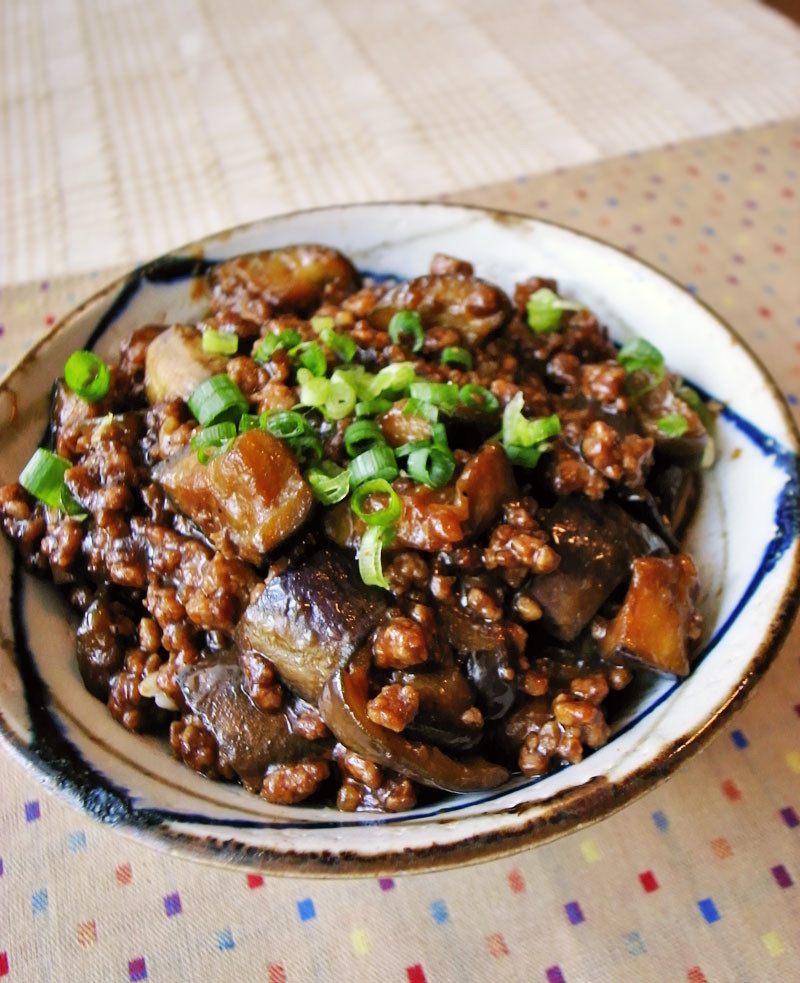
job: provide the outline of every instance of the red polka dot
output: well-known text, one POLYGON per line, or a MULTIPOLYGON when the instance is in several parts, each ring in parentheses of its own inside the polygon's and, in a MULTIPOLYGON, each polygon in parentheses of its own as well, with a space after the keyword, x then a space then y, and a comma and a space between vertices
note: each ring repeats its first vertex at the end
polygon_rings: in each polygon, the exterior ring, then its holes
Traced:
POLYGON ((789 198, 793 198, 795 194, 793 189, 787 187, 782 189, 781 193, 782 197, 789 199, 789 198))
POLYGON ((764 306, 758 308, 758 312, 761 317, 765 318, 769 318, 773 315, 770 309, 764 306))
POLYGON ((779 243, 774 243, 771 247, 772 251, 777 254, 784 254, 785 250, 783 245, 779 243))
POLYGON ((54 315, 48 315, 45 320, 46 325, 51 326, 54 324, 56 319, 54 315))
POLYGON ((693 272, 697 274, 704 274, 706 269, 704 265, 700 264, 696 264, 693 268, 693 272))
POLYGON ((670 223, 675 226, 679 226, 683 225, 683 220, 681 216, 677 215, 673 215, 670 219, 670 223))
POLYGON ((697 249, 701 254, 708 254, 709 249, 706 243, 702 242, 698 244, 697 249))
POLYGON ((720 202, 725 201, 725 197, 726 197, 724 193, 720 191, 716 191, 712 196, 715 200, 720 202))
POLYGON ((690 175, 695 176, 700 173, 699 169, 693 165, 689 165, 685 171, 690 175))
POLYGON ((581 188, 576 190, 575 194, 577 198, 582 199, 586 199, 588 196, 588 192, 584 189, 581 188))

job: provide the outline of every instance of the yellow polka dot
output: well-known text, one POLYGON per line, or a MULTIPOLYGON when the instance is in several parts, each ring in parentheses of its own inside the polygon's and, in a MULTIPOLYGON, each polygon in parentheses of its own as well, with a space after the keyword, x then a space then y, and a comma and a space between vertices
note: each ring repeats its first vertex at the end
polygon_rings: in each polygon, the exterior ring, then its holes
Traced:
POLYGON ((771 957, 776 957, 784 953, 784 946, 777 932, 772 931, 764 934, 762 937, 762 943, 771 957))
POLYGON ((722 297, 722 304, 727 308, 732 308, 736 306, 736 302, 733 296, 727 294, 722 297))
POLYGON ((752 191, 756 192, 762 189, 763 185, 762 181, 757 179, 752 179, 748 184, 748 189, 752 191))
POLYGON ((28 313, 31 309, 31 305, 30 301, 26 300, 21 300, 16 303, 15 308, 15 312, 18 314, 23 314, 28 313))
POLYGON ((640 205, 637 209, 637 216, 642 218, 647 217, 652 213, 652 207, 648 205, 640 205))
POLYGON ((740 234, 736 236, 735 241, 736 245, 743 247, 749 245, 750 241, 750 237, 746 234, 740 234))
POLYGON ((588 863, 596 863, 600 858, 600 853, 594 841, 592 840, 586 840, 581 843, 580 848, 585 861, 588 863))
POLYGON ((370 946, 366 931, 362 928, 354 930, 350 935, 352 947, 356 955, 363 956, 368 954, 370 950, 370 946))
POLYGON ((790 769, 796 774, 800 774, 800 751, 791 751, 786 756, 786 761, 790 769))

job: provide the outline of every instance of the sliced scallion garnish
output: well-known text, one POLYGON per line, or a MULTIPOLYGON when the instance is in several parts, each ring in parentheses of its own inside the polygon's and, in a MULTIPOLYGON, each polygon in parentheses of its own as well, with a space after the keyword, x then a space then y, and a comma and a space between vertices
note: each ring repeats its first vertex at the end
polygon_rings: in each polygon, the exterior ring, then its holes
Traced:
POLYGON ((377 526, 384 527, 390 525, 400 517, 402 510, 401 500, 387 480, 378 478, 365 482, 354 491, 351 501, 352 511, 369 526, 377 526), (367 500, 374 495, 389 496, 389 500, 386 505, 378 509, 366 511, 363 507, 367 500))
POLYGON ((545 333, 558 330, 560 327, 562 315, 565 310, 576 311, 581 309, 581 305, 561 298, 553 291, 545 286, 532 293, 528 299, 526 307, 527 323, 535 333, 545 333))
POLYGON ((19 477, 20 484, 32 495, 47 505, 56 508, 62 507, 62 489, 66 487, 64 483, 64 476, 67 470, 72 466, 70 461, 44 448, 38 448, 28 462, 19 477))
POLYGON ((501 434, 502 442, 511 461, 531 468, 535 466, 543 452, 550 449, 549 438, 556 436, 561 432, 561 424, 557 415, 530 420, 522 415, 523 401, 523 394, 519 391, 504 409, 501 434))
POLYGON ((391 409, 393 404, 391 400, 380 397, 374 399, 361 401, 357 403, 355 409, 358 418, 378 416, 387 412, 391 409))
POLYGON ((315 376, 321 377, 325 375, 327 368, 327 363, 324 352, 318 343, 313 341, 304 343, 290 350, 290 354, 296 354, 299 364, 306 368, 315 376))
POLYGON ((406 468, 411 478, 420 483, 437 488, 447 485, 455 472, 455 461, 452 451, 448 448, 430 445, 412 451, 408 457, 406 468))
POLYGON ((312 375, 307 369, 299 369, 297 373, 298 380, 301 384, 299 394, 299 402, 305 406, 319 407, 323 406, 328 398, 331 387, 330 381, 326 378, 312 375), (301 372, 305 376, 301 381, 301 372))
POLYGON ((289 440, 298 437, 305 433, 308 428, 307 422, 301 414, 292 410, 281 410, 267 415, 262 425, 272 436, 282 439, 289 440))
POLYGON ((368 480, 380 478, 390 481, 397 477, 399 472, 394 451, 387 445, 381 444, 373 446, 350 461, 348 466, 351 478, 351 487, 355 488, 368 480))
POLYGON ((659 418, 657 422, 658 429, 669 438, 678 438, 684 435, 688 428, 688 421, 684 416, 677 414, 671 414, 659 418))
POLYGON ((459 402, 469 409, 476 410, 483 413, 490 414, 496 412, 499 408, 499 402, 496 396, 490 390, 476 383, 469 383, 461 387, 459 394, 459 402))
POLYGON ((459 390, 457 385, 451 382, 443 383, 438 383, 425 380, 418 380, 411 383, 409 389, 411 398, 432 404, 451 416, 458 406, 459 396, 459 390))
POLYGON ((409 336, 412 340, 412 351, 416 353, 422 349, 424 342, 424 335, 419 313, 415 311, 400 309, 392 317, 388 326, 388 333, 393 343, 401 344, 402 336, 409 336))
POLYGON ((359 419, 349 425, 344 434, 345 448, 349 457, 356 457, 374 445, 385 443, 384 435, 379 425, 372 420, 364 419, 359 419))
POLYGON ((206 328, 202 334, 202 346, 204 351, 214 354, 233 355, 238 351, 238 344, 239 340, 238 335, 232 332, 225 332, 210 328, 206 328))
POLYGON ((248 401, 239 388, 226 374, 222 373, 207 379, 194 390, 187 401, 188 408, 203 427, 224 420, 237 420, 249 407, 248 401))
POLYGON ((223 422, 200 429, 193 434, 191 441, 191 448, 196 451, 199 462, 205 464, 220 451, 226 450, 237 434, 237 429, 235 424, 231 422, 223 422))
POLYGON ((383 573, 382 566, 382 549, 384 544, 388 545, 394 538, 394 532, 391 526, 387 527, 374 525, 368 526, 360 541, 358 552, 358 562, 360 575, 364 583, 371 586, 376 586, 389 590, 389 584, 383 573))
POLYGON ((353 413, 356 402, 356 391, 344 382, 330 383, 327 397, 323 407, 323 411, 326 417, 332 420, 343 419, 353 413))
POLYGON ((416 373, 413 364, 409 362, 394 362, 384 367, 375 375, 366 379, 364 388, 363 398, 375 398, 384 394, 392 393, 398 396, 407 392, 409 386, 416 378, 416 373))
POLYGON ((239 420, 238 427, 239 433, 243 433, 247 431, 260 428, 260 417, 254 414, 244 413, 239 420))
POLYGON ((252 356, 257 362, 267 362, 277 350, 288 350, 294 348, 302 343, 302 336, 295 329, 285 329, 278 334, 271 333, 266 335, 253 349, 252 356))
POLYGON ((68 387, 81 398, 88 402, 93 403, 99 401, 107 395, 110 385, 110 371, 105 362, 92 352, 84 350, 80 350, 72 353, 67 360, 64 367, 64 378, 68 387))
POLYGON ((333 505, 345 498, 349 491, 350 485, 350 476, 347 469, 342 469, 332 461, 328 460, 310 468, 306 473, 306 478, 315 495, 323 505, 333 505))
POLYGON ((473 365, 473 361, 471 353, 465 349, 459 346, 448 346, 443 349, 441 356, 441 363, 443 364, 460 368, 466 371, 470 371, 473 365))

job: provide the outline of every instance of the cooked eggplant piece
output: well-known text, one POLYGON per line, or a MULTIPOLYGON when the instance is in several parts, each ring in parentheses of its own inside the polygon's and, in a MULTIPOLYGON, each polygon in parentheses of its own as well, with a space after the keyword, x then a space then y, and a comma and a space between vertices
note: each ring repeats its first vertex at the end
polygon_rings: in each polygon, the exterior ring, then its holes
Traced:
POLYGON ((325 723, 341 743, 361 756, 426 785, 451 791, 467 792, 496 787, 508 779, 508 770, 479 757, 455 759, 433 746, 412 740, 377 725, 368 718, 366 707, 369 696, 369 680, 370 648, 366 645, 346 665, 340 667, 326 683, 321 695, 319 706, 325 723))
POLYGON ((300 244, 240 256, 215 266, 208 274, 212 292, 211 312, 230 311, 262 323, 272 314, 290 312, 310 314, 324 300, 337 301, 356 289, 360 281, 359 275, 347 258, 333 248, 315 244, 300 244))
MULTIPOLYGON (((487 444, 469 458, 456 482, 438 489, 408 482, 394 486, 403 507, 401 516, 396 525, 394 545, 399 548, 413 548, 429 552, 437 552, 478 534, 488 527, 503 503, 518 494, 511 466, 503 448, 496 444, 487 444)), ((347 501, 325 512, 325 533, 339 545, 353 547, 358 543, 366 527, 361 519, 355 516, 347 501)))
POLYGON ((270 551, 302 526, 310 514, 314 503, 313 493, 300 473, 296 459, 285 443, 258 428, 238 435, 228 450, 219 454, 206 464, 201 464, 191 447, 160 463, 154 470, 154 474, 177 509, 193 521, 216 548, 227 555, 234 555, 259 566, 270 551))
POLYGON ((227 360, 224 356, 212 354, 203 350, 202 333, 190 325, 176 324, 168 328, 152 340, 147 348, 145 359, 145 391, 150 405, 179 398, 187 401, 191 394, 202 382, 216 374, 224 372, 227 360))
POLYGON ((440 608, 443 635, 464 659, 468 677, 479 694, 484 717, 490 721, 504 715, 509 710, 515 699, 515 690, 512 684, 514 673, 509 662, 507 640, 502 624, 472 618, 464 611, 449 606, 440 608))
POLYGON ((247 608, 240 622, 237 635, 241 648, 256 651, 273 662, 283 682, 304 699, 316 705, 324 684, 339 665, 347 661, 371 633, 385 612, 386 604, 382 591, 364 585, 352 560, 338 551, 324 550, 311 556, 306 562, 268 580, 257 600, 247 608))
POLYGON ((461 718, 475 706, 475 693, 468 680, 457 666, 453 665, 413 671, 397 671, 391 674, 391 682, 413 686, 419 698, 419 710, 404 732, 409 738, 425 741, 455 751, 465 751, 475 746, 483 735, 481 726, 471 726, 461 718))
POLYGON ((511 302, 501 289, 479 278, 458 273, 446 273, 420 277, 397 285, 383 296, 369 317, 372 326, 385 330, 394 314, 401 309, 418 311, 426 327, 440 326, 457 329, 468 345, 479 345, 508 320, 511 314, 511 302))
POLYGON ((288 716, 284 710, 265 712, 256 707, 243 690, 243 675, 235 651, 202 660, 179 674, 178 683, 189 710, 201 718, 205 727, 215 736, 219 749, 220 759, 229 764, 248 788, 256 792, 260 790, 266 770, 270 765, 291 762, 323 754, 325 746, 307 740, 292 732, 288 716))
POLYGON ((662 511, 676 536, 680 536, 690 521, 698 502, 700 490, 700 476, 697 470, 673 463, 651 476, 651 481, 660 502, 662 511))
POLYGON ((601 655, 616 664, 629 663, 663 673, 684 676, 689 672, 687 637, 693 613, 693 604, 698 588, 697 569, 687 553, 666 558, 641 557, 634 560, 632 577, 622 608, 611 622, 599 646, 601 655))
MULTIPOLYGON (((644 435, 654 437, 657 453, 670 458, 699 465, 703 458, 710 436, 701 418, 701 413, 710 422, 709 414, 703 406, 697 412, 673 387, 674 377, 669 375, 634 403, 644 435)), ((694 394, 695 401, 700 399, 694 394)))
POLYGON ((76 647, 78 667, 86 688, 95 696, 105 701, 108 695, 110 677, 123 668, 126 649, 132 645, 135 628, 133 621, 122 613, 118 607, 101 597, 97 597, 89 605, 77 630, 76 647))
POLYGON ((663 545, 662 541, 639 523, 630 518, 620 507, 609 501, 599 503, 576 495, 558 501, 547 515, 545 523, 560 558, 560 565, 554 572, 533 576, 529 591, 543 609, 543 624, 556 638, 566 641, 575 639, 607 598, 628 575, 633 560, 637 556, 654 551, 663 545))

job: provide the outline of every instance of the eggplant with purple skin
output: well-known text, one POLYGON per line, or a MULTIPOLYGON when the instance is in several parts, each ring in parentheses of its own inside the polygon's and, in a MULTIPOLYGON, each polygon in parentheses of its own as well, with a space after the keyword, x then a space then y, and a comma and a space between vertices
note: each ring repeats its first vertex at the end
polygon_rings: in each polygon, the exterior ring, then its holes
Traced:
POLYGON ((643 524, 635 521, 617 505, 608 501, 601 503, 577 496, 570 496, 558 501, 546 516, 545 524, 560 558, 560 564, 554 572, 533 576, 529 592, 543 609, 543 625, 557 638, 570 642, 576 638, 608 597, 627 577, 635 557, 665 549, 664 542, 643 524))
POLYGON ((446 327, 458 330, 467 345, 480 345, 511 317, 511 304, 505 293, 499 288, 479 278, 458 273, 447 273, 420 277, 399 284, 391 289, 382 297, 369 317, 371 324, 378 329, 386 330, 394 314, 399 310, 419 311, 424 327, 446 327))
POLYGON ((320 711, 327 726, 342 744, 369 760, 425 785, 455 792, 478 791, 498 786, 509 778, 507 769, 476 756, 457 759, 446 754, 437 747, 411 739, 400 733, 395 733, 372 722, 367 715, 367 704, 369 697, 369 672, 371 648, 367 644, 348 663, 337 670, 324 686, 319 703, 320 711))
POLYGON ((464 660, 467 675, 480 696, 483 715, 488 720, 494 720, 505 715, 514 703, 516 693, 512 682, 514 675, 508 656, 508 643, 502 625, 472 618, 466 612, 453 607, 446 606, 440 609, 444 637, 457 650, 464 660))
POLYGON ((109 683, 111 676, 123 669, 126 649, 134 644, 136 625, 118 606, 102 597, 96 597, 87 608, 76 634, 76 650, 78 667, 87 690, 98 698, 105 701, 108 697, 109 683))
POLYGON ((259 792, 268 767, 275 764, 294 762, 311 757, 324 756, 328 746, 307 740, 292 732, 290 718, 284 710, 265 712, 255 706, 243 690, 244 677, 235 651, 202 660, 179 674, 178 683, 189 710, 198 716, 217 741, 220 758, 232 767, 247 788, 259 792))
POLYGON ((241 648, 258 652, 273 663, 283 682, 302 698, 316 705, 324 684, 339 665, 347 661, 368 637, 387 609, 383 591, 365 586, 351 558, 336 550, 321 550, 301 564, 268 580, 259 596, 245 611, 237 630, 237 639, 241 648))
POLYGON ((391 674, 391 683, 413 686, 419 698, 419 711, 403 732, 410 738, 420 740, 454 751, 466 751, 478 745, 483 735, 481 724, 473 725, 464 722, 464 715, 475 706, 475 691, 463 672, 455 665, 438 665, 431 667, 421 667, 415 670, 399 670, 391 674))

